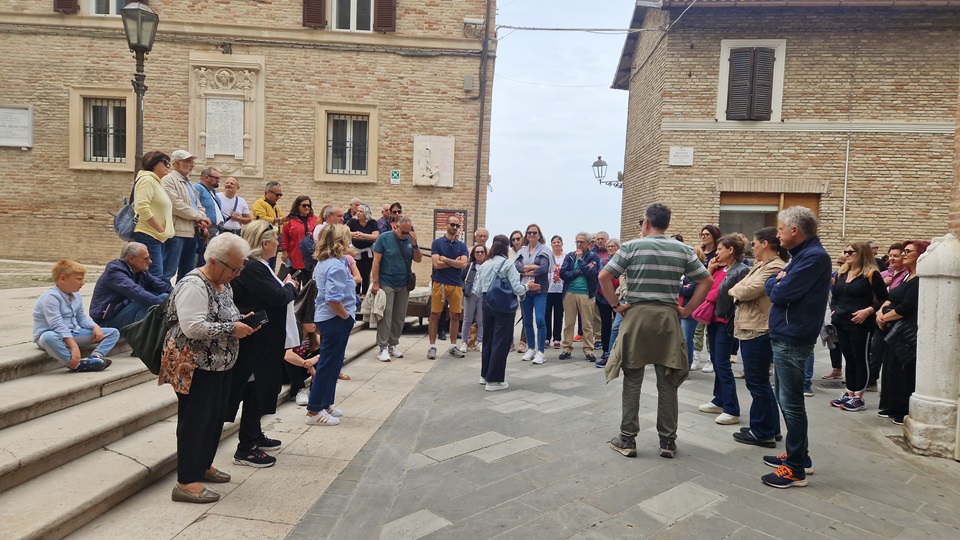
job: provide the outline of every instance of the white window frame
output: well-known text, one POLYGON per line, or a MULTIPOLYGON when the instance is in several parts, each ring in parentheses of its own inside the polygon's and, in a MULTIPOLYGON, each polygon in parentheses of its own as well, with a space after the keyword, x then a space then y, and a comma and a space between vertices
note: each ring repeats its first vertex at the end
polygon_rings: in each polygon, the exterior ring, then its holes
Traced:
POLYGON ((368 105, 350 104, 318 103, 316 121, 314 152, 315 170, 314 179, 319 182, 356 183, 376 183, 378 176, 378 155, 379 133, 378 107, 368 105), (330 120, 333 115, 367 116, 368 120, 367 166, 365 174, 355 174, 339 172, 328 172, 328 139, 331 133, 332 127, 330 120))
POLYGON ((718 87, 715 119, 718 123, 741 124, 755 124, 759 122, 780 122, 782 118, 782 108, 785 68, 786 39, 726 39, 721 41, 720 57, 717 83, 718 87), (771 109, 771 117, 769 121, 746 120, 726 120, 726 113, 729 85, 729 61, 731 49, 742 48, 745 47, 762 47, 775 49, 775 57, 771 109))
POLYGON ((86 170, 127 171, 132 172, 134 168, 136 139, 136 97, 132 88, 74 86, 69 89, 69 106, 68 117, 69 143, 69 163, 71 169, 86 170), (122 99, 126 101, 126 158, 124 162, 109 162, 85 161, 85 140, 84 125, 85 115, 84 98, 115 99, 122 99))
POLYGON ((331 22, 330 27, 336 31, 373 33, 374 12, 375 4, 374 0, 350 0, 350 28, 341 28, 337 27, 339 8, 339 0, 330 0, 331 4, 331 22), (357 4, 360 2, 368 2, 370 6, 370 22, 368 30, 359 30, 356 28, 357 18, 357 4))
MULTIPOLYGON (((137 113, 133 111, 126 110, 126 103, 124 99, 110 98, 103 98, 85 97, 82 99, 83 109, 84 139, 83 144, 84 156, 83 158, 86 163, 124 163, 129 159, 133 159, 133 155, 125 154, 121 161, 113 161, 116 159, 115 152, 116 146, 112 135, 108 135, 107 139, 106 156, 98 156, 105 158, 106 162, 98 159, 87 159, 88 154, 92 154, 93 150, 88 144, 92 145, 92 139, 87 136, 86 130, 86 126, 93 123, 93 105, 92 100, 99 99, 108 99, 119 103, 123 103, 125 110, 124 121, 130 112, 137 113)), ((125 139, 136 134, 125 131, 127 126, 117 126, 114 117, 116 108, 112 106, 107 109, 107 125, 115 129, 121 127, 124 129, 125 139)))
MULTIPOLYGON (((82 13, 85 15, 103 17, 119 17, 120 15, 117 4, 118 0, 109 0, 109 5, 108 5, 110 13, 96 13, 96 6, 97 0, 83 0, 81 7, 82 13)), ((119 9, 121 9, 125 6, 121 5, 119 9)), ((120 0, 120 1, 125 3, 124 0, 120 0)))

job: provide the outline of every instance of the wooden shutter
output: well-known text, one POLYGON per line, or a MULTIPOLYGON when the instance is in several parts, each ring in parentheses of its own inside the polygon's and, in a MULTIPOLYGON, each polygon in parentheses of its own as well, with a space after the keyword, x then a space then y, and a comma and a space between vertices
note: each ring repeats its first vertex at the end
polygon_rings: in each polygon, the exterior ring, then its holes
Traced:
POLYGON ((738 48, 730 50, 729 68, 728 99, 726 113, 726 120, 750 120, 751 89, 751 81, 753 62, 753 48, 738 48))
POLYGON ((306 27, 323 29, 327 26, 326 15, 326 0, 303 0, 303 26, 306 27))
POLYGON ((727 120, 746 120, 769 121, 772 115, 772 91, 774 75, 775 49, 769 48, 739 48, 730 50, 729 69, 728 100, 726 114, 727 120))
POLYGON ((397 0, 374 0, 374 10, 373 31, 378 32, 396 32, 396 22, 397 0))
POLYGON ((54 0, 53 4, 53 8, 54 12, 58 12, 64 14, 75 14, 79 12, 79 4, 78 0, 54 0))

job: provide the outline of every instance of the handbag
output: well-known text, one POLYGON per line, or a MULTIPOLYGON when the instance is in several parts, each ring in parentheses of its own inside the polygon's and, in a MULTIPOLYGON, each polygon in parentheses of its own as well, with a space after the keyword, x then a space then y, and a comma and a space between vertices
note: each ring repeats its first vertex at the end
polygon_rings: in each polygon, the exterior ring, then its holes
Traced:
POLYGON ((894 322, 884 338, 884 342, 893 349, 894 356, 900 363, 904 369, 908 369, 916 362, 917 348, 917 325, 901 319, 894 322))
POLYGON ((294 310, 296 319, 299 324, 309 324, 314 322, 317 291, 315 280, 312 278, 302 286, 294 303, 294 310))
POLYGON ((404 259, 406 266, 407 274, 408 274, 406 287, 408 291, 413 291, 416 287, 416 274, 411 271, 412 257, 409 260, 403 255, 402 244, 394 232, 393 237, 396 242, 401 255, 404 259))
POLYGON ((109 214, 113 216, 113 226, 116 233, 120 239, 128 242, 132 241, 135 228, 139 219, 139 215, 133 210, 135 183, 132 189, 129 198, 123 198, 121 207, 116 214, 109 214))
POLYGON ((502 314, 515 313, 518 307, 518 300, 508 280, 501 276, 502 269, 507 262, 506 259, 496 272, 493 280, 488 290, 484 295, 484 309, 489 309, 497 313, 502 314))
POLYGON ((705 299, 694 311, 691 315, 692 318, 701 324, 708 325, 714 322, 715 316, 716 303, 705 299))
POLYGON ((166 334, 172 325, 167 319, 166 312, 170 297, 166 297, 160 304, 152 306, 148 309, 144 318, 120 329, 120 334, 132 348, 131 355, 139 358, 143 363, 154 375, 158 375, 160 370, 162 350, 166 334))

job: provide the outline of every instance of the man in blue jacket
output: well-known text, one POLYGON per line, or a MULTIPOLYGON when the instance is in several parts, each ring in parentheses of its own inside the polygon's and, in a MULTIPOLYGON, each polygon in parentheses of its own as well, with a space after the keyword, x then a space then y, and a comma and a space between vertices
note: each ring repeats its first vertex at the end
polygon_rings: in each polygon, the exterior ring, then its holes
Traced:
POLYGON ((121 328, 143 318, 150 306, 161 303, 173 289, 170 283, 157 278, 148 272, 152 260, 145 245, 137 242, 129 242, 121 250, 120 258, 107 264, 104 272, 97 281, 91 300, 90 309, 90 316, 100 327, 121 328))
POLYGON ((832 260, 822 246, 817 234, 818 222, 812 210, 795 205, 780 212, 777 235, 783 247, 791 252, 791 260, 783 271, 767 280, 765 290, 772 304, 769 316, 769 331, 776 375, 776 391, 787 429, 786 452, 777 456, 764 456, 764 462, 777 470, 760 478, 765 484, 778 488, 802 487, 807 485, 806 475, 813 472, 812 461, 808 453, 808 426, 803 394, 805 360, 811 356, 822 325, 829 294, 832 260))
POLYGON ((589 249, 589 243, 593 236, 588 233, 580 231, 575 238, 576 250, 567 254, 561 265, 560 276, 564 283, 563 306, 564 314, 563 337, 562 344, 563 350, 558 359, 567 359, 572 357, 573 341, 573 332, 579 313, 583 329, 583 350, 586 360, 596 362, 594 354, 594 313, 596 309, 594 298, 599 286, 598 276, 601 266, 599 258, 595 252, 589 249))

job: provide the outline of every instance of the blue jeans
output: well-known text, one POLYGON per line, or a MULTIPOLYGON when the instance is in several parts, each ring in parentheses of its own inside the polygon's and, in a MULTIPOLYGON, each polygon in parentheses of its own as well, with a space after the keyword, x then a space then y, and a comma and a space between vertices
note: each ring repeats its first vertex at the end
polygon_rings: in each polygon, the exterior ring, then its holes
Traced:
POLYGON ((317 412, 328 409, 334 404, 337 379, 344 362, 346 345, 355 322, 353 316, 346 319, 337 316, 316 323, 317 329, 322 337, 318 361, 310 392, 307 410, 311 412, 317 412))
POLYGON ((171 238, 164 243, 163 280, 169 281, 176 275, 178 281, 188 273, 196 268, 197 258, 196 250, 197 248, 197 241, 195 237, 175 237, 171 238))
POLYGON ((734 338, 725 331, 725 323, 715 322, 706 327, 711 359, 714 366, 715 377, 712 403, 723 408, 723 412, 733 416, 740 416, 740 411, 735 380, 730 362, 730 352, 733 345, 734 338))
MULTIPOLYGON (((69 364, 71 357, 71 351, 57 331, 46 331, 37 339, 36 344, 53 357, 65 364, 69 364)), ((115 328, 101 328, 104 336, 91 355, 107 356, 116 344, 120 337, 119 331, 115 328)), ((93 344, 92 330, 86 329, 81 329, 74 332, 72 336, 79 347, 83 348, 93 344)))
POLYGON ((616 312, 611 328, 611 332, 609 344, 608 343, 609 348, 605 348, 605 352, 612 351, 613 347, 616 342, 619 332, 620 327, 623 319, 622 314, 616 312))
POLYGON ((690 317, 680 319, 681 326, 687 348, 688 356, 688 365, 692 365, 694 357, 694 340, 697 327, 699 323, 691 317, 690 317))
POLYGON ((766 334, 753 339, 740 341, 740 348, 744 371, 745 384, 751 395, 752 401, 750 408, 750 428, 752 433, 757 439, 764 440, 772 439, 780 433, 779 413, 776 398, 770 383, 769 372, 773 357, 769 335, 766 334))
POLYGON ((785 445, 787 457, 784 463, 798 478, 805 478, 804 465, 808 460, 808 424, 803 394, 803 384, 807 359, 812 356, 814 344, 802 345, 771 339, 771 344, 776 381, 776 392, 787 430, 785 445))
POLYGON ((546 335, 546 328, 545 317, 547 294, 527 294, 521 304, 521 308, 525 333, 528 343, 533 343, 532 337, 536 335, 536 346, 538 351, 544 351, 546 335), (536 324, 536 334, 534 334, 534 320, 536 324))
POLYGON ((806 391, 812 389, 812 380, 814 372, 814 366, 815 354, 811 352, 811 353, 805 362, 804 379, 804 390, 806 391))
POLYGON ((146 246, 151 259, 151 264, 148 270, 150 273, 159 279, 163 279, 164 261, 164 243, 142 232, 135 232, 133 235, 133 241, 141 243, 146 246))
MULTIPOLYGON (((94 320, 102 327, 107 327, 120 329, 134 322, 141 320, 146 316, 149 306, 144 306, 134 301, 130 302, 110 318, 102 320, 94 320)), ((166 298, 168 294, 164 293, 158 296, 161 300, 166 298)))

